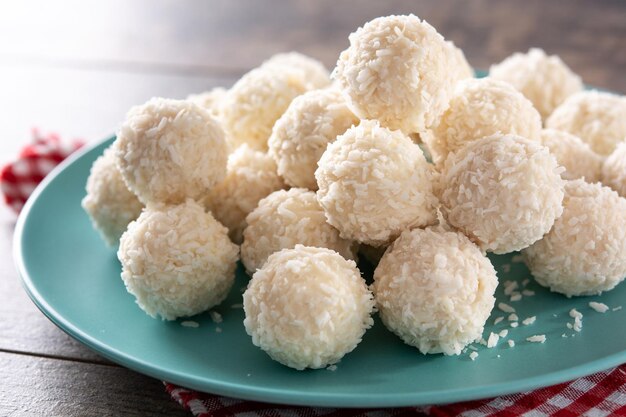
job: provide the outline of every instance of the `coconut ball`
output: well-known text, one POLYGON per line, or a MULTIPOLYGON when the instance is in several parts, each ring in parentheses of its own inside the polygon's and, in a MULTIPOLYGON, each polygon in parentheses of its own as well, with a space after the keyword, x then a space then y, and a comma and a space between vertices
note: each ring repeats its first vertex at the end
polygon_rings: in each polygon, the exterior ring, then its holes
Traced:
POLYGON ((257 205, 260 200, 275 191, 284 188, 283 180, 279 177, 274 160, 265 153, 253 150, 245 144, 242 145, 229 156, 228 161, 226 178, 211 191, 205 200, 205 204, 215 217, 219 221, 229 229, 229 235, 232 241, 238 244, 242 242, 242 234, 246 224, 245 218, 257 205))
POLYGON ((284 249, 271 255, 265 265, 254 274, 243 296, 245 316, 244 325, 254 344, 262 349, 273 359, 287 366, 300 370, 307 368, 322 368, 335 363, 357 346, 366 330, 373 325, 372 314, 374 303, 372 296, 353 261, 344 259, 340 254, 328 249, 297 245, 292 249, 284 249))
POLYGON ((136 219, 140 214, 143 206, 134 194, 127 187, 115 163, 115 157, 113 149, 109 147, 104 152, 93 164, 87 182, 86 188, 87 194, 82 201, 82 206, 89 215, 93 225, 99 232, 109 246, 117 245, 121 236, 131 221, 136 219))
POLYGON ((455 45, 452 41, 445 41, 448 48, 452 49, 452 59, 451 68, 457 72, 456 80, 460 80, 474 77, 474 71, 466 59, 465 55, 462 50, 455 45))
POLYGON ((545 237, 522 252, 526 264, 535 278, 540 284, 569 297, 576 295, 595 295, 612 289, 626 277, 626 200, 610 189, 598 183, 592 184, 580 180, 566 182, 563 215, 556 220, 553 228, 545 237))
POLYGON ((208 91, 197 94, 192 94, 187 97, 187 100, 192 102, 206 109, 215 119, 219 119, 221 115, 221 107, 222 103, 225 98, 227 91, 225 88, 220 87, 216 87, 208 91))
POLYGON ((289 52, 287 53, 280 53, 273 56, 262 64, 263 66, 280 65, 299 69, 304 71, 306 78, 312 81, 313 84, 320 86, 328 86, 330 83, 330 76, 329 72, 323 64, 317 60, 297 52, 289 52))
POLYGON ((153 317, 159 316, 165 320, 173 320, 179 317, 190 316, 200 313, 222 302, 226 297, 234 281, 236 264, 238 257, 238 247, 229 240, 226 228, 219 223, 196 202, 190 199, 183 204, 172 206, 158 204, 148 205, 136 221, 132 222, 121 238, 118 257, 122 265, 122 278, 128 291, 136 297, 137 304, 148 314, 153 317))
POLYGON ((175 204, 184 202, 188 198, 198 199, 204 196, 213 186, 224 178, 226 172, 227 154, 227 147, 222 129, 206 110, 188 101, 154 98, 142 105, 133 107, 128 113, 125 120, 118 133, 115 143, 116 163, 128 187, 145 204, 152 202, 175 204))
POLYGON ((595 152, 603 156, 611 154, 617 145, 626 139, 626 98, 615 94, 596 91, 582 91, 571 96, 558 107, 546 121, 546 127, 569 132, 581 138, 584 142, 588 143, 595 152))
POLYGON ((542 124, 540 115, 529 100, 507 83, 489 78, 469 79, 459 82, 456 87, 448 108, 432 131, 423 138, 426 142, 436 164, 442 164, 449 153, 455 152, 471 141, 497 133, 509 133, 525 137, 529 139, 539 140, 542 124))
POLYGON ((433 124, 447 107, 455 82, 459 80, 462 72, 449 70, 459 63, 459 54, 432 26, 413 15, 379 17, 367 23, 349 36, 350 45, 340 56, 332 76, 338 83, 355 114, 363 119, 378 119, 382 125, 391 129, 400 129, 407 133, 421 132, 433 124))
POLYGON ((324 212, 317 201, 314 192, 300 188, 293 188, 287 191, 283 190, 276 191, 261 200, 258 205, 246 218, 247 226, 244 231, 243 236, 244 240, 241 246, 241 255, 243 264, 250 275, 263 266, 270 255, 285 248, 289 249, 301 244, 309 246, 324 247, 334 250, 347 259, 355 259, 355 248, 351 241, 340 238, 338 231, 326 222, 324 212))
POLYGON ((317 184, 314 174, 317 167, 317 163, 329 143, 334 141, 338 135, 342 134, 353 125, 358 124, 359 120, 347 107, 345 100, 339 91, 332 89, 312 90, 294 99, 286 111, 275 124, 269 140, 269 153, 276 162, 278 167, 278 172, 288 184, 294 187, 302 187, 317 191, 317 184))
POLYGON ((626 142, 621 142, 609 157, 605 160, 601 171, 602 183, 616 191, 621 197, 626 197, 626 142))
POLYGON ((309 78, 309 71, 305 70, 298 66, 270 64, 252 70, 243 76, 228 92, 224 100, 222 110, 222 120, 228 137, 233 147, 246 143, 255 150, 267 151, 267 142, 275 123, 288 107, 294 98, 308 91, 325 87, 329 84, 329 79, 322 83, 317 77, 309 78))
POLYGON ((548 149, 537 142, 517 136, 497 134, 471 142, 448 158, 443 167, 438 188, 441 195, 442 210, 449 223, 462 231, 484 250, 502 254, 522 249, 542 238, 550 229, 562 212, 563 182, 560 175, 563 170, 548 149))
POLYGON ((558 106, 569 96, 583 89, 583 84, 580 77, 573 72, 557 55, 548 56, 541 48, 531 48, 526 54, 520 53, 515 53, 498 64, 491 66, 489 73, 491 78, 508 82, 512 85, 531 101, 544 119, 548 117, 553 111, 558 106))
POLYGON ((577 137, 569 133, 552 129, 546 129, 541 132, 541 142, 544 146, 548 147, 550 151, 556 158, 558 163, 566 168, 561 175, 565 180, 572 180, 582 178, 589 182, 594 182, 599 181, 602 162, 602 158, 592 150, 589 146, 577 137))
POLYGON ((407 228, 424 226, 435 222, 435 207, 437 201, 433 193, 432 184, 434 172, 418 145, 414 144, 409 137, 400 132, 381 127, 377 121, 362 120, 359 125, 351 128, 329 145, 319 162, 315 176, 319 187, 317 197, 326 214, 327 221, 341 232, 342 237, 375 246, 381 246, 387 244, 407 228))
POLYGON ((494 293, 498 283, 496 272, 489 260, 474 243, 461 233, 441 230, 437 227, 403 232, 385 253, 375 271, 373 288, 380 317, 387 328, 397 335, 406 343, 417 348, 423 353, 443 353, 447 355, 459 355, 465 346, 480 338, 495 301, 494 293))

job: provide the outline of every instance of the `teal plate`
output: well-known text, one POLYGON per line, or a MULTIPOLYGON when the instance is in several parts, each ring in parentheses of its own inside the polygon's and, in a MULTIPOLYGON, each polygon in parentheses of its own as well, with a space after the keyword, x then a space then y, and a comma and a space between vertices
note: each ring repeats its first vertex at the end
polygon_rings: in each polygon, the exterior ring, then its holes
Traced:
MULTIPOLYGON (((120 280, 120 267, 114 250, 105 247, 80 205, 91 164, 114 139, 110 139, 76 155, 61 165, 37 189, 20 216, 15 234, 15 259, 26 291, 45 315, 68 334, 113 361, 147 375, 201 391, 259 401, 302 405, 350 407, 388 407, 457 402, 528 390, 569 380, 626 362, 626 308, 601 314, 589 309, 588 302, 598 300, 614 308, 626 302, 626 284, 601 296, 569 299, 545 290, 531 280, 527 287, 537 294, 509 303, 499 287, 496 298, 514 306, 520 319, 536 315, 535 324, 510 328, 506 319, 494 326, 494 318, 507 315, 495 308, 484 335, 507 328, 516 345, 511 349, 504 340, 491 350, 477 344, 479 356, 474 362, 469 357, 469 351, 459 356, 425 355, 406 345, 384 328, 378 319, 359 346, 339 363, 336 370, 295 371, 271 360, 266 354, 252 344, 244 329, 241 291, 248 281, 247 275, 239 267, 236 283, 228 299, 215 310, 223 316, 223 323, 214 323, 208 313, 191 318, 199 323, 199 328, 184 327, 178 322, 165 322, 151 318, 140 310, 120 280), (582 331, 578 334, 565 326, 573 320, 567 314, 574 307, 584 314, 582 331), (543 344, 525 342, 526 337, 544 333, 548 340, 543 344)), ((491 256, 501 281, 530 279, 529 271, 511 255, 491 256)))

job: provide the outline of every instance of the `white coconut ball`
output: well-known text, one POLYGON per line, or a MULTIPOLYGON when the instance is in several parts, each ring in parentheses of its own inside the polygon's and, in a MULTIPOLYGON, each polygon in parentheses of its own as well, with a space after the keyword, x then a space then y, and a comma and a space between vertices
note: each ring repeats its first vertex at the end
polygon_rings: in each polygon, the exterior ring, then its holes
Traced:
POLYGON ((442 211, 449 223, 463 232, 484 250, 502 254, 522 249, 542 238, 550 229, 562 212, 563 188, 562 169, 548 149, 537 142, 513 135, 501 135, 497 134, 471 142, 446 160, 442 171, 438 188, 441 194, 442 211))
POLYGON ((221 116, 221 107, 227 93, 227 89, 220 87, 216 87, 212 89, 198 94, 193 94, 189 95, 186 99, 204 108, 210 112, 211 116, 218 120, 221 116))
POLYGON ((127 187, 115 163, 115 157, 113 149, 109 147, 104 152, 93 164, 87 182, 86 189, 87 193, 82 202, 82 206, 89 215, 93 225, 99 232, 109 246, 117 245, 121 236, 126 229, 129 223, 140 215, 143 205, 133 193, 127 187))
POLYGON ((522 252, 526 264, 537 281, 542 285, 567 296, 594 295, 610 290, 626 278, 626 200, 610 189, 598 183, 591 184, 581 180, 567 181, 565 187, 564 210, 562 216, 557 219, 551 231, 542 239, 522 252))
POLYGON ((297 245, 292 249, 285 249, 271 255, 264 267, 255 273, 243 296, 245 316, 244 325, 254 344, 262 349, 273 359, 287 366, 300 370, 307 368, 322 368, 337 362, 347 353, 355 349, 366 330, 373 325, 372 314, 374 303, 372 296, 353 261, 344 259, 340 254, 328 249, 297 245))
POLYGON ((312 81, 313 84, 321 86, 326 86, 330 84, 330 74, 326 67, 318 60, 297 52, 289 52, 285 53, 280 53, 273 56, 262 64, 264 66, 280 65, 299 69, 304 71, 306 78, 312 81))
POLYGON ((375 271, 373 288, 380 317, 385 325, 406 343, 417 348, 423 353, 443 353, 447 355, 459 355, 465 346, 479 339, 495 302, 494 293, 498 283, 496 272, 489 260, 474 243, 461 233, 440 230, 436 227, 403 232, 385 253, 375 271))
POLYGON ((232 147, 237 147, 245 142, 255 150, 267 151, 267 142, 275 123, 284 112, 294 98, 308 91, 325 87, 330 84, 330 80, 322 81, 317 77, 310 77, 309 72, 301 67, 277 64, 269 64, 252 70, 243 76, 228 92, 224 100, 222 110, 222 121, 232 147))
POLYGON ((583 86, 581 78, 577 75, 556 55, 547 55, 542 49, 532 48, 526 53, 515 53, 498 64, 492 65, 488 74, 492 78, 508 82, 521 92, 531 101, 544 119, 548 117, 553 111, 558 106, 569 96, 582 90, 583 86))
POLYGON ((142 105, 133 107, 128 113, 114 144, 117 165, 129 189, 135 193, 144 204, 151 202, 176 204, 184 202, 187 198, 200 199, 217 183, 223 179, 226 173, 227 147, 222 129, 206 110, 189 101, 154 98, 142 105))
POLYGON ((243 239, 242 234, 246 224, 245 218, 258 204, 260 200, 275 191, 284 188, 285 184, 278 174, 274 160, 265 153, 253 150, 244 143, 228 157, 227 174, 224 180, 213 188, 205 200, 205 204, 215 217, 219 221, 229 229, 229 235, 234 243, 240 244, 243 239))
POLYGON ((601 171, 602 183, 616 191, 621 197, 626 197, 626 142, 621 142, 616 148, 610 156, 605 160, 601 171))
POLYGON ((334 141, 338 135, 342 134, 353 125, 358 124, 359 120, 348 108, 344 98, 339 91, 332 89, 324 89, 308 92, 294 99, 286 111, 275 124, 269 140, 269 153, 276 162, 278 167, 278 172, 288 184, 294 187, 302 187, 317 191, 317 184, 314 174, 317 167, 317 163, 329 143, 334 141))
POLYGON ((241 255, 243 264, 250 275, 263 266, 270 255, 282 249, 291 248, 298 244, 332 249, 347 259, 355 259, 355 248, 352 242, 341 238, 338 231, 326 222, 324 212, 317 201, 314 192, 300 188, 293 188, 287 191, 283 190, 276 191, 261 200, 258 205, 246 218, 247 226, 244 231, 243 236, 244 240, 241 246, 241 255))
POLYGON ((612 153, 618 143, 626 140, 626 97, 604 92, 594 91, 582 91, 571 96, 558 107, 546 121, 546 127, 569 132, 581 138, 584 142, 588 143, 595 152, 603 156, 607 156, 612 153))
POLYGON ((519 135, 534 140, 539 140, 542 124, 540 115, 529 100, 507 83, 489 78, 469 79, 462 81, 457 84, 448 108, 432 130, 423 136, 428 146, 435 163, 442 164, 450 152, 455 152, 470 142, 478 139, 498 133, 519 135))
POLYGON ((571 180, 582 178, 589 182, 594 182, 599 181, 602 162, 602 158, 592 150, 589 146, 577 137, 569 133, 552 129, 546 129, 541 132, 541 142, 544 146, 548 147, 550 151, 556 158, 558 163, 564 167, 565 171, 561 174, 564 179, 571 180))
POLYGON ((350 46, 342 52, 332 75, 345 95, 354 113, 362 119, 378 119, 382 125, 391 129, 400 129, 408 134, 423 131, 434 123, 447 107, 455 82, 460 79, 462 71, 450 70, 459 64, 459 54, 432 26, 413 15, 394 16, 380 17, 367 23, 349 36, 350 46))
POLYGON ((422 151, 411 139, 400 131, 393 131, 380 126, 377 121, 362 120, 359 125, 351 128, 329 145, 319 162, 315 176, 319 187, 317 197, 326 214, 327 221, 340 231, 342 237, 375 246, 385 245, 395 238, 405 229, 433 224, 435 220, 435 208, 437 201, 433 193, 432 185, 434 170, 426 160, 422 151))
POLYGON ((457 76, 455 78, 459 80, 470 78, 474 78, 475 74, 473 69, 469 64, 465 56, 464 52, 451 41, 446 41, 447 46, 452 49, 452 56, 451 69, 457 72, 457 76))
POLYGON ((128 291, 136 297, 137 304, 148 314, 153 317, 159 316, 165 320, 173 320, 179 317, 191 316, 202 312, 222 302, 226 297, 234 281, 236 264, 238 257, 238 247, 229 240, 226 228, 218 222, 197 203, 191 199, 180 205, 170 206, 160 204, 150 205, 145 209, 136 221, 132 222, 121 238, 118 257, 122 265, 122 278, 128 291))

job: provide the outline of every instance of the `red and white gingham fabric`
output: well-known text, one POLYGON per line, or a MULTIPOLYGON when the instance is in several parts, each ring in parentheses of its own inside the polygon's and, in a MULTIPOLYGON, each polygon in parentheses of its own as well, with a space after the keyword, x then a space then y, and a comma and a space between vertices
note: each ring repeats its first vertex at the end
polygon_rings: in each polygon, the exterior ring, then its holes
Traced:
POLYGON ((528 392, 503 396, 490 399, 424 407, 412 407, 389 409, 347 409, 300 407, 269 404, 235 399, 197 392, 166 383, 166 389, 170 396, 197 417, 312 417, 325 416, 374 417, 409 416, 457 417, 511 417, 515 416, 536 417, 571 417, 582 416, 589 417, 626 416, 626 364, 619 367, 604 371, 569 382, 528 392))

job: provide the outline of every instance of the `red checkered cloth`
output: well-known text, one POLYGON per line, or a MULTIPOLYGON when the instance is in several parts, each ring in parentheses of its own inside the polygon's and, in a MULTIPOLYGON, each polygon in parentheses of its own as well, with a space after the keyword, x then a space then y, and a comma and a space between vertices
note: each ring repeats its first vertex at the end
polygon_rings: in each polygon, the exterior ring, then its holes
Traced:
POLYGON ((401 416, 470 417, 511 417, 516 416, 539 417, 570 417, 581 416, 594 417, 617 416, 626 417, 626 364, 619 367, 604 371, 569 382, 528 392, 503 396, 490 399, 423 407, 410 407, 390 409, 348 409, 297 407, 240 400, 198 392, 166 383, 166 389, 170 396, 197 417, 272 417, 276 416, 289 417, 346 416, 357 417, 376 416, 380 417, 401 416))

